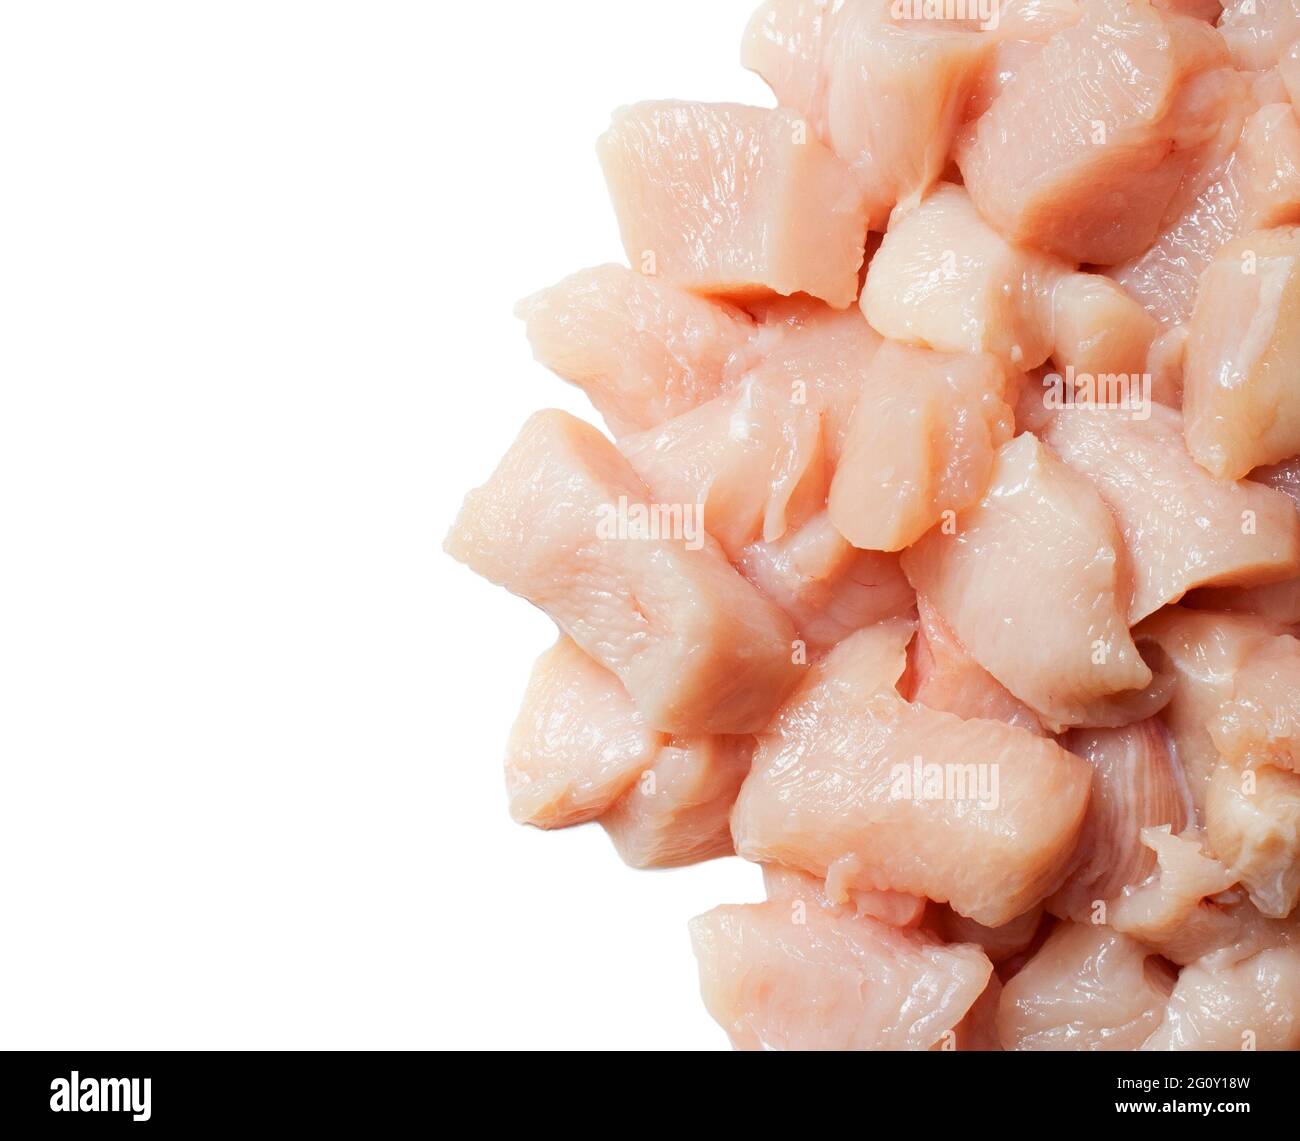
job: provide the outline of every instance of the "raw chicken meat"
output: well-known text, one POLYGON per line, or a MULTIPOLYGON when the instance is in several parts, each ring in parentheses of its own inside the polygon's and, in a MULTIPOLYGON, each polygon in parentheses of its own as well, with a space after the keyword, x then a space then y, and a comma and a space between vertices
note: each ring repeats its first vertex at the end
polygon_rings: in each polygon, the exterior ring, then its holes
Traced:
POLYGON ((752 542, 775 542, 807 521, 824 506, 830 477, 819 409, 813 404, 794 405, 788 387, 767 383, 762 375, 752 374, 726 394, 655 429, 620 440, 620 449, 658 503, 698 504, 705 527, 734 561, 752 542))
POLYGON ((994 357, 945 354, 886 341, 874 358, 863 383, 842 456, 829 490, 829 519, 859 549, 896 552, 912 545, 946 514, 955 514, 976 502, 987 488, 997 450, 1013 436, 1013 415, 1005 400, 1005 376, 994 357))
POLYGON ((507 747, 506 772, 511 815, 518 821, 544 828, 564 828, 596 819, 613 805, 654 761, 661 744, 661 736, 649 728, 618 679, 580 650, 570 639, 562 635, 555 645, 537 660, 507 747))
POLYGON ((1202 273, 1223 244, 1253 230, 1300 221, 1300 126, 1290 105, 1270 105, 1259 108, 1241 125, 1237 119, 1251 104, 1243 87, 1229 101, 1229 109, 1216 144, 1207 144, 1198 162, 1191 164, 1156 241, 1144 252, 1112 270, 1113 275, 1166 329, 1190 320, 1202 273))
POLYGON ((883 229, 895 204, 912 205, 941 177, 971 93, 980 79, 994 43, 991 38, 947 19, 930 22, 891 18, 892 0, 769 0, 753 16, 744 39, 741 63, 766 79, 782 107, 790 107, 809 122, 818 136, 851 167, 866 191, 872 229, 883 229))
POLYGON ((1287 496, 1258 484, 1213 478, 1191 458, 1183 444, 1183 417, 1171 409, 1154 403, 1145 409, 1145 418, 1120 409, 1075 407, 1055 417, 1042 437, 1056 454, 1093 484, 1120 524, 1135 584, 1128 619, 1134 624, 1201 585, 1251 585, 1290 578, 1300 571, 1300 519, 1287 496))
POLYGON ((950 533, 937 528, 906 552, 902 564, 914 587, 929 600, 973 658, 1055 732, 1072 725, 1105 724, 1099 710, 1107 697, 1149 686, 1153 675, 1139 654, 1128 631, 1130 578, 1120 534, 1107 508, 1092 486, 1054 457, 1028 433, 1005 445, 998 454, 991 486, 979 504, 960 515, 950 533))
POLYGON ((1161 1023, 1175 980, 1175 974, 1137 940, 1106 927, 1068 922, 1057 927, 1034 957, 1003 987, 997 1013, 997 1032, 1003 1048, 1010 1050, 1134 1050, 1140 1048, 1161 1023))
POLYGON ((857 550, 837 531, 824 511, 778 541, 754 543, 742 552, 737 564, 741 573, 790 617, 803 640, 814 650, 829 649, 853 632, 883 620, 910 616, 915 607, 915 594, 902 571, 897 554, 857 550))
POLYGON ((1194 148, 1217 130, 1221 100, 1212 96, 1206 72, 1229 63, 1223 41, 1203 22, 1159 12, 1140 0, 1084 0, 1080 21, 1050 37, 1042 51, 1020 67, 957 149, 957 160, 969 193, 982 215, 1008 239, 1076 263, 1112 265, 1139 254, 1153 243, 1194 148))
POLYGON ((977 718, 1002 721, 1038 735, 1045 735, 1041 723, 1032 710, 1013 695, 971 657, 933 606, 923 597, 918 597, 919 629, 912 646, 906 694, 911 701, 967 719, 977 718))
POLYGON ((943 182, 916 208, 895 218, 871 264, 860 304, 869 322, 884 337, 949 353, 992 353, 1011 369, 1030 370, 1045 361, 1052 351, 1053 292, 1070 267, 1056 259, 1010 244, 981 219, 965 189, 943 182))
POLYGON ((1097 274, 1075 273, 1061 279, 1053 291, 1053 360, 1057 367, 1080 377, 1113 374, 1135 377, 1142 375, 1158 329, 1157 322, 1142 307, 1111 279, 1097 274))
POLYGON ((1227 0, 1218 25, 1236 67, 1246 71, 1259 70, 1277 65, 1288 48, 1300 39, 1300 6, 1293 0, 1227 0))
POLYGON ((634 785, 599 819, 625 863, 638 868, 683 866, 734 853, 729 824, 730 811, 749 768, 753 749, 753 738, 714 735, 692 738, 671 738, 658 752, 652 766, 642 772, 634 785))
POLYGON ((753 319, 739 309, 692 295, 658 278, 645 276, 620 266, 610 265, 580 272, 520 303, 517 312, 527 323, 527 333, 537 359, 566 380, 582 388, 617 437, 653 427, 694 408, 724 391, 739 373, 756 328, 753 319))
POLYGON ((976 946, 944 944, 920 932, 905 931, 870 918, 779 899, 757 905, 720 907, 691 921, 691 933, 706 1007, 738 1049, 879 1050, 928 1050, 941 1045, 983 993, 993 968, 976 946))
POLYGON ((660 101, 622 108, 597 146, 629 263, 584 270, 519 303, 536 360, 584 391, 617 442, 561 411, 534 415, 485 486, 471 493, 445 544, 451 555, 547 612, 561 636, 536 663, 506 748, 510 814, 543 830, 599 822, 627 865, 663 869, 734 855, 761 866, 766 902, 719 908, 690 922, 705 1007, 740 1050, 1300 1050, 1300 396, 1300 0, 1001 0, 991 8, 876 0, 764 0, 743 34, 742 61, 773 89, 778 107, 660 101))
POLYGON ((748 859, 798 868, 857 889, 900 891, 951 904, 956 911, 991 927, 1007 922, 1041 901, 1061 880, 1086 808, 1090 777, 1085 764, 1046 739, 1000 722, 963 719, 903 700, 894 687, 905 669, 911 624, 898 622, 871 627, 845 640, 818 665, 760 738, 751 773, 742 788, 731 822, 738 852, 748 859))
POLYGON ((1131 935, 1174 963, 1185 963, 1238 940, 1249 918, 1230 895, 1237 877, 1219 861, 1205 853, 1202 841, 1192 832, 1177 835, 1168 826, 1145 828, 1141 834, 1142 842, 1156 854, 1157 866, 1153 874, 1140 884, 1127 886, 1117 899, 1109 902, 1101 913, 1115 930, 1131 935))
POLYGON ((1230 763, 1219 763, 1211 776, 1205 809, 1207 837, 1212 848, 1249 893, 1250 899, 1264 916, 1286 919, 1300 902, 1300 776, 1267 765, 1243 770, 1230 763))
POLYGON ((568 638, 563 636, 536 663, 507 747, 506 773, 511 812, 515 820, 545 829, 564 828, 599 819, 626 863, 638 867, 678 866, 733 853, 728 816, 749 767, 754 738, 717 736, 670 738, 649 729, 617 677, 588 657, 568 638))
POLYGON ((645 274, 662 276, 695 292, 736 298, 805 292, 841 309, 851 305, 857 296, 867 230, 866 206, 852 172, 816 139, 808 137, 807 123, 793 112, 735 105, 661 102, 620 109, 598 147, 629 261, 645 274))
POLYGON ((1202 276, 1186 354, 1183 395, 1188 449, 1199 463, 1219 478, 1240 479, 1256 469, 1300 454, 1300 395, 1294 391, 1292 367, 1300 348, 1300 226, 1248 234, 1223 246, 1202 276))
MULTIPOLYGON (((560 411, 536 413, 486 485, 470 495, 447 541, 447 551, 479 573, 543 608, 587 653, 618 675, 651 728, 671 733, 749 733, 762 728, 799 677, 790 652, 795 634, 789 619, 736 572, 702 531, 677 538, 664 535, 663 516, 649 502, 645 487, 613 446, 591 427, 560 411)), ((689 504, 667 522, 689 518, 689 504)))
POLYGON ((1300 1050, 1300 946, 1286 945, 1267 949, 1242 959, 1230 951, 1217 952, 1183 969, 1175 985, 1161 1023, 1141 1048, 1148 1050, 1300 1050))
POLYGON ((1188 822, 1190 807, 1180 771, 1170 751, 1164 727, 1156 718, 1123 728, 1074 730, 1061 740, 1064 748, 1088 761, 1093 770, 1091 798, 1072 868, 1062 888, 1046 902, 1048 911, 1083 924, 1096 922, 1098 911, 1128 888, 1143 884, 1156 871, 1156 853, 1142 840, 1146 828, 1166 826, 1180 833, 1188 822))

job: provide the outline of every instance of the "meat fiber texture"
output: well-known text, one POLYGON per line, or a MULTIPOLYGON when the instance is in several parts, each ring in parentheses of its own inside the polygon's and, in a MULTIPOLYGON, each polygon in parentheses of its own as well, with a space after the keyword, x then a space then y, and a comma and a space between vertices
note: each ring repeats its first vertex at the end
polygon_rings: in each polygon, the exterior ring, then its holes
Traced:
POLYGON ((720 907, 689 922, 705 1008, 739 1050, 1183 1050, 1300 1049, 1300 120, 1300 0, 1002 0, 995 20, 945 18, 944 8, 873 0, 766 0, 743 29, 741 61, 771 86, 774 107, 664 101, 619 108, 597 146, 627 262, 577 270, 518 306, 537 361, 584 392, 610 435, 564 412, 539 411, 454 522, 447 552, 553 618, 559 639, 538 658, 506 746, 506 792, 513 819, 545 830, 600 823, 631 868, 667 868, 736 856, 761 867, 766 903, 720 907))

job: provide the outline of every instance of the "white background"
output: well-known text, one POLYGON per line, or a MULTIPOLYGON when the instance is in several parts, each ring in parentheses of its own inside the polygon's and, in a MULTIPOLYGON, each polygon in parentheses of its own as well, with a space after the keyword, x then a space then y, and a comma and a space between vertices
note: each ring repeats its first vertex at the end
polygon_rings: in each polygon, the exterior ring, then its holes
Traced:
POLYGON ((578 268, 622 257, 592 144, 617 104, 661 96, 771 103, 762 83, 738 68, 739 37, 754 0, 498 2, 47 2, 0 6, 0 946, 0 1046, 7 1048, 465 1047, 722 1048, 726 1039, 701 1008, 685 921, 716 904, 759 898, 758 871, 732 860, 668 874, 625 870, 598 827, 543 836, 508 821, 501 772, 502 748, 532 660, 553 638, 546 618, 447 559, 439 547, 465 490, 483 481, 530 411, 551 404, 591 417, 583 398, 532 362, 513 302, 578 268))

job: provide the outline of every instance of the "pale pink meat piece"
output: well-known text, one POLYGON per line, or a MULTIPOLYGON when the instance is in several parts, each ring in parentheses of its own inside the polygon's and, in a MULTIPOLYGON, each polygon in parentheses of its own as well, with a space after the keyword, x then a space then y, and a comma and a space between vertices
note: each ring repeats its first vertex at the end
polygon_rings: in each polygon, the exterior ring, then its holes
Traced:
MULTIPOLYGON (((1293 577, 1283 581, 1254 587, 1206 588, 1188 596, 1186 603, 1194 608, 1251 614, 1265 618, 1281 627, 1300 625, 1300 577, 1293 577)), ((1284 463, 1257 469, 1250 474, 1249 479, 1285 493, 1300 508, 1300 460, 1291 460, 1284 463)))
POLYGON ((743 787, 731 821, 738 853, 749 860, 798 868, 853 889, 892 890, 950 903, 957 911, 992 927, 1029 910, 1054 888, 1064 872, 1086 809, 1089 778, 1086 764, 1045 739, 1000 722, 963 719, 904 701, 894 687, 904 671, 911 624, 897 622, 869 628, 847 639, 819 663, 760 738, 752 770, 743 787))
POLYGON ((1276 66, 1288 50, 1300 37, 1300 5, 1293 0, 1229 0, 1224 6, 1218 26, 1236 67, 1246 71, 1256 71, 1276 66))
POLYGON ((1235 944, 1259 914, 1232 894, 1238 877, 1205 850, 1204 840, 1193 829, 1177 836, 1168 826, 1144 828, 1140 838, 1156 854, 1156 870, 1141 884, 1128 886, 1098 914, 1117 930, 1132 936, 1173 962, 1185 964, 1215 949, 1235 944))
POLYGON ((795 409, 807 407, 820 412, 827 460, 833 468, 838 462, 863 379, 883 341, 856 306, 840 311, 806 297, 776 299, 756 308, 762 320, 753 342, 751 371, 771 390, 784 392, 795 409))
POLYGON ((632 786, 599 819, 625 863, 638 868, 678 867, 728 855, 734 852, 729 825, 730 812, 749 767, 753 749, 753 737, 712 735, 668 740, 632 786))
POLYGON ((1174 972, 1139 941, 1104 926, 1067 922, 1059 925, 1029 962, 1003 986, 996 1020, 1000 1041, 1007 1050, 1097 1051, 1139 1049, 1161 1023, 1175 979, 1174 972))
POLYGON ((1300 640, 1288 634, 1278 634, 1252 647, 1252 652, 1235 669, 1226 695, 1206 725, 1221 757, 1239 767, 1272 765, 1300 773, 1300 640))
POLYGON ((980 217, 964 188, 941 182, 920 205, 896 217, 871 263, 860 304, 870 324, 886 338, 950 353, 992 353, 1010 369, 1026 371, 1046 361, 1052 349, 1053 290, 1072 267, 1046 255, 1008 243, 980 217))
POLYGON ((1208 784, 1220 756, 1207 727, 1233 693, 1235 676, 1257 650, 1267 645, 1275 632, 1269 623, 1254 617, 1197 611, 1181 607, 1166 607, 1134 629, 1134 637, 1147 659, 1174 682, 1173 695, 1160 715, 1171 732, 1175 756, 1185 776, 1191 800, 1198 813, 1203 812, 1208 784))
POLYGON ((1095 376, 1102 374, 1141 375, 1158 328, 1156 321, 1112 279, 1096 274, 1074 273, 1058 281, 1053 294, 1053 360, 1059 369, 1095 376))
POLYGON ((506 775, 511 815, 516 821, 547 829, 567 827, 593 820, 610 808, 654 761, 663 739, 648 727, 618 679, 564 636, 535 663, 520 712, 515 721, 507 746, 506 775))
MULTIPOLYGON (((863 915, 895 927, 916 927, 922 922, 928 906, 925 898, 889 891, 855 890, 838 883, 829 883, 803 872, 769 863, 762 868, 765 889, 768 899, 821 907, 834 913, 863 915)), ((947 942, 965 942, 973 940, 946 939, 947 942)))
POLYGON ((867 231, 866 206, 855 178, 846 165, 808 133, 807 124, 794 112, 728 104, 657 102, 619 109, 598 148, 630 265, 699 293, 737 298, 804 292, 841 309, 856 300, 867 231))
POLYGON ((983 993, 993 970, 978 947, 944 945, 921 932, 898 929, 864 916, 838 913, 816 906, 795 908, 785 899, 756 905, 720 907, 691 921, 690 928, 705 1005, 738 1050, 928 1050, 942 1044, 983 993))
POLYGON ((906 695, 911 701, 967 719, 977 718, 1001 721, 1037 735, 1045 735, 1041 724, 1032 710, 1013 695, 971 657, 933 606, 923 597, 918 597, 919 629, 912 645, 908 671, 909 687, 906 695))
POLYGON ((702 543, 662 536, 662 527, 630 527, 650 505, 647 490, 612 444, 592 427, 563 412, 552 410, 533 415, 487 484, 470 494, 446 542, 446 551, 483 576, 541 607, 588 654, 619 676, 650 728, 679 734, 748 733, 763 727, 800 677, 790 651, 796 634, 788 618, 728 565, 720 549, 704 535, 702 543))
POLYGON ((762 76, 782 104, 805 117, 819 138, 851 167, 867 194, 872 229, 883 229, 895 204, 913 205, 943 173, 967 104, 994 46, 991 38, 960 22, 891 19, 891 0, 767 0, 749 21, 742 49, 742 64, 762 76))
POLYGON ((897 554, 857 550, 840 534, 823 511, 777 541, 756 543, 744 549, 736 565, 742 574, 790 617, 801 637, 814 652, 828 649, 856 630, 883 620, 910 616, 915 606, 915 594, 902 571, 897 554))
POLYGON ((1211 778, 1206 801, 1206 827, 1208 840, 1219 859, 1231 868, 1262 915, 1278 919, 1289 917, 1300 901, 1300 775, 1266 765, 1245 770, 1227 762, 1217 765, 1211 778))
POLYGON ((521 302, 516 312, 524 320, 535 357, 558 375, 582 389, 616 436, 654 427, 717 396, 729 386, 745 363, 746 352, 757 326, 741 309, 692 295, 660 278, 646 276, 621 266, 607 265, 579 272, 521 302))
POLYGON ((1134 624, 1197 587, 1212 585, 1253 585, 1293 577, 1300 569, 1300 520, 1291 501, 1281 493, 1252 482, 1214 478, 1192 459, 1183 443, 1183 418, 1174 410, 1152 403, 1141 413, 1108 408, 1074 407, 1055 417, 1043 438, 1056 454, 1095 487, 1115 517, 1124 539, 1135 583, 1128 618, 1134 624))
POLYGON ((1241 479, 1254 469, 1300 455, 1300 396, 1294 384, 1294 364, 1300 351, 1300 226, 1252 233, 1224 245, 1204 273, 1191 323, 1185 366, 1183 395, 1188 449, 1201 465, 1220 478, 1241 479))
POLYGON ((953 515, 976 502, 988 487, 996 452, 1014 432, 1013 415, 1005 400, 1007 382, 996 357, 940 353, 887 341, 875 356, 865 377, 840 462, 831 484, 828 503, 830 518, 841 533, 860 549, 897 552, 911 545, 948 513, 953 515))
POLYGON ((967 187, 982 215, 1007 238, 1074 262, 1112 265, 1139 254, 1153 242, 1194 148, 1214 134, 1222 115, 1219 100, 1210 96, 1204 73, 1228 63, 1222 42, 1204 22, 1157 11, 1141 0, 1085 0, 1081 21, 1051 36, 1042 51, 1019 69, 957 147, 957 159, 967 187))
POLYGON ((1191 809, 1181 775, 1170 752, 1165 729, 1157 719, 1150 719, 1126 728, 1074 730, 1060 742, 1070 752, 1085 759, 1092 767, 1092 792, 1075 859, 1066 882, 1046 903, 1050 913, 1082 923, 1094 923, 1098 909, 1127 889, 1144 883, 1156 871, 1156 854, 1141 838, 1145 828, 1167 826, 1180 833, 1189 821, 1191 809))
POLYGON ((749 765, 754 738, 717 736, 670 738, 649 729, 617 677, 589 657, 564 635, 535 665, 507 746, 506 773, 511 813, 517 821, 545 829, 563 828, 599 819, 625 862, 636 867, 679 866, 733 853, 728 817, 749 765))
POLYGON ((1193 163, 1152 247, 1110 272, 1166 329, 1190 320, 1201 275, 1221 246, 1248 231, 1300 221, 1300 123, 1288 104, 1259 107, 1242 125, 1239 120, 1252 108, 1248 94, 1241 85, 1234 96, 1217 145, 1207 145, 1201 161, 1193 163))
POLYGON ((769 383, 762 374, 750 374, 731 391, 656 428, 621 439, 619 448, 657 502, 696 505, 702 514, 703 525, 734 561, 754 541, 774 542, 804 524, 824 506, 830 477, 819 410, 811 404, 796 405, 784 384, 769 383))
POLYGON ((1117 694, 1145 690, 1154 678, 1129 636, 1127 617, 1131 587, 1120 532, 1096 490, 1029 435, 1021 435, 1001 449, 990 488, 979 504, 960 515, 951 535, 938 527, 903 555, 903 567, 914 587, 931 602, 971 656, 1055 732, 1072 725, 1110 723, 1099 707, 1117 694))
POLYGON ((1161 1022, 1142 1048, 1157 1051, 1183 1051, 1300 1050, 1300 947, 1290 941, 1243 958, 1235 950, 1222 950, 1182 969, 1161 1022))

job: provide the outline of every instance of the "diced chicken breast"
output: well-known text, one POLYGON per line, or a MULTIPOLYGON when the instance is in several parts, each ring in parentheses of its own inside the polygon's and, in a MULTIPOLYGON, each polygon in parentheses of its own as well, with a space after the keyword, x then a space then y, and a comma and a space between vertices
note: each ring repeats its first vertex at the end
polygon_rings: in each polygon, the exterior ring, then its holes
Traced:
POLYGON ((693 409, 723 392, 742 370, 756 323, 740 309, 692 295, 660 278, 648 277, 621 266, 608 265, 580 272, 521 302, 516 312, 524 320, 535 357, 562 378, 582 388, 616 437, 653 427, 693 409))
POLYGON ((719 541, 732 559, 738 559, 745 548, 756 541, 774 542, 812 517, 824 506, 830 477, 823 440, 821 417, 816 407, 795 404, 785 386, 769 384, 760 375, 750 375, 728 393, 657 428, 622 439, 619 447, 657 502, 699 505, 705 530, 719 541))
POLYGON ((1239 767, 1270 765, 1300 773, 1300 640, 1290 635, 1280 634, 1254 646, 1234 672, 1228 694, 1207 723, 1210 735, 1221 757, 1239 767))
POLYGON ((1207 788, 1219 755, 1207 727, 1233 692, 1233 679, 1255 651, 1268 644, 1274 633, 1269 624, 1248 616, 1201 612, 1179 607, 1168 607, 1144 621, 1133 633, 1145 656, 1174 681, 1173 695, 1161 714, 1172 735, 1175 755, 1186 777, 1189 794, 1198 813, 1203 812, 1207 788))
POLYGON ((1150 719, 1126 728, 1071 731, 1061 742, 1066 749, 1088 761, 1093 771, 1091 799, 1071 871, 1064 885, 1046 904, 1051 913, 1081 923, 1096 922, 1107 902, 1116 898, 1127 888, 1143 884, 1156 870, 1156 852, 1143 841, 1143 832, 1149 827, 1170 826, 1176 834, 1187 826, 1191 810, 1181 774, 1170 752, 1165 729, 1157 719, 1150 719))
POLYGON ((1300 394, 1293 383, 1294 366, 1300 351, 1300 226, 1248 234, 1225 245, 1204 273, 1192 319, 1184 373, 1184 404, 1187 444, 1193 457, 1215 476, 1231 479, 1243 478, 1253 469, 1300 455, 1300 394))
POLYGON ((1219 952, 1183 969, 1173 990, 1163 1020, 1142 1048, 1155 1051, 1185 1051, 1300 1050, 1300 947, 1287 945, 1267 949, 1243 959, 1231 951, 1219 952))
POLYGON ((832 467, 837 464, 864 377, 882 341, 856 306, 842 312, 805 297, 788 299, 777 299, 761 307, 761 326, 753 344, 755 361, 751 370, 769 390, 784 392, 795 409, 806 407, 820 411, 827 458, 832 467))
POLYGON ((937 528, 903 555, 903 568, 920 595, 926 596, 973 658, 1054 731, 1092 721, 1099 702, 1126 691, 1145 689, 1154 679, 1128 633, 1130 588, 1121 537, 1111 515, 1093 487, 1048 452, 1032 435, 1021 435, 1000 450, 989 490, 979 504, 960 515, 953 534, 937 528))
POLYGON ((889 0, 841 0, 829 5, 822 0, 767 0, 752 17, 743 42, 742 64, 764 77, 781 104, 805 116, 821 139, 852 167, 868 195, 872 228, 882 229, 896 203, 914 204, 942 174, 966 106, 994 45, 990 38, 950 21, 893 20, 889 0))
POLYGON ((866 207, 858 183, 847 167, 808 131, 808 125, 794 112, 728 104, 659 102, 620 109, 599 145, 599 155, 612 196, 629 264, 647 274, 657 274, 694 292, 735 298, 803 292, 846 309, 857 297, 867 229, 866 207))
POLYGON ((1069 261, 1109 266, 1139 254, 1152 243, 1185 171, 1191 148, 1208 138, 1218 126, 1217 101, 1202 98, 1198 85, 1205 70, 1228 63, 1223 45, 1205 23, 1155 10, 1142 0, 1085 0, 1080 22, 1055 34, 1014 76, 956 150, 966 187, 982 215, 1009 240, 1035 247, 1069 261))
POLYGON ((1062 278, 1053 292, 1053 359, 1058 368, 1092 376, 1111 374, 1141 377, 1158 328, 1156 321, 1112 279, 1097 274, 1075 273, 1062 278))
POLYGON ((1174 972, 1139 941, 1103 926, 1068 922, 1059 925, 1030 961, 1003 986, 996 1022, 1002 1046, 1009 1050, 1083 1051, 1139 1049, 1161 1023, 1175 980, 1174 972))
POLYGON ((1227 763, 1215 767, 1207 794, 1206 825, 1208 840, 1216 855, 1238 877, 1262 915, 1286 919, 1300 902, 1300 775, 1265 765, 1245 771, 1227 763))
POLYGON ((1285 579, 1300 572, 1300 517, 1286 495, 1252 482, 1213 478, 1192 459, 1183 443, 1183 418, 1174 410, 1152 403, 1143 414, 1118 409, 1074 407, 1055 417, 1043 438, 1057 455, 1094 485, 1120 526, 1135 580, 1128 621, 1134 624, 1197 587, 1209 585, 1249 585, 1285 579))
MULTIPOLYGON (((1222 129, 1223 151, 1207 149, 1211 159, 1192 166, 1153 246, 1112 271, 1112 275, 1166 328, 1190 321, 1201 275, 1219 249, 1228 241, 1251 231, 1300 221, 1300 123, 1288 104, 1260 107, 1239 128, 1230 116, 1222 129)), ((1250 109, 1251 103, 1243 86, 1229 102, 1235 115, 1250 109)))
POLYGON ((1226 0, 1218 25, 1236 67, 1246 71, 1255 71, 1276 66, 1287 51, 1300 37, 1300 5, 1293 0, 1226 0))
POLYGON ((917 597, 919 628, 911 649, 908 674, 910 687, 906 695, 911 701, 967 719, 977 718, 1001 721, 1038 735, 1045 735, 1037 717, 1029 707, 1015 697, 971 657, 933 606, 923 597, 917 597))
POLYGON ((1119 897, 1107 905, 1104 916, 1116 930, 1129 934, 1176 963, 1187 963, 1214 949, 1232 944, 1242 932, 1241 910, 1224 897, 1237 882, 1235 874, 1205 852, 1202 840, 1192 831, 1176 836, 1168 826, 1143 829, 1142 841, 1156 853, 1157 870, 1141 884, 1126 887, 1119 897))
POLYGON ((905 668, 911 624, 897 622, 866 629, 844 641, 818 665, 760 738, 752 770, 742 789, 731 821, 738 853, 748 859, 798 868, 854 889, 897 891, 950 903, 959 913, 995 927, 1029 910, 1056 886, 1071 854, 1086 806, 1090 776, 1086 764, 1049 741, 998 721, 966 720, 902 700, 895 687, 905 668))
POLYGON ((611 443, 591 426, 553 409, 533 415, 487 484, 469 495, 445 545, 449 553, 485 577, 541 607, 588 654, 619 676, 648 724, 655 730, 683 734, 753 732, 763 727, 799 677, 790 649, 796 634, 788 618, 735 571, 714 543, 664 536, 663 516, 653 511, 645 487, 611 443))
POLYGON ((511 814, 515 820, 548 829, 568 827, 595 819, 611 807, 654 762, 663 738, 648 727, 618 679, 577 647, 569 638, 562 635, 555 645, 540 657, 533 669, 521 709, 512 730, 507 749, 506 772, 511 814))
POLYGON ((908 617, 915 608, 915 596, 895 554, 857 550, 837 531, 824 511, 777 541, 755 543, 743 551, 737 564, 741 573, 790 617, 803 640, 815 651, 826 650, 859 629, 886 619, 908 617))
POLYGON ((653 763, 599 820, 627 865, 640 868, 684 866, 734 853, 729 824, 730 811, 749 767, 753 749, 753 738, 712 735, 692 738, 673 738, 658 751, 653 763))
POLYGON ((1056 285, 1071 269, 1065 263, 1007 242, 979 216, 965 189, 943 182, 917 207, 895 218, 872 262, 862 296, 862 309, 871 325, 884 337, 949 353, 994 353, 1010 370, 1031 370, 1046 360, 1052 349, 1052 296, 1056 285))
POLYGON ((829 516, 839 531, 859 549, 899 552, 916 541, 948 512, 953 515, 976 502, 987 488, 996 452, 1014 434, 1013 414, 1005 401, 1006 381, 995 357, 945 354, 885 341, 868 370, 828 497, 829 516))
POLYGON ((691 932, 705 1005, 738 1050, 928 1050, 942 1043, 981 996, 993 971, 988 959, 975 946, 945 946, 920 932, 902 930, 863 916, 835 913, 816 906, 798 908, 783 899, 756 905, 720 907, 692 921, 691 932))

